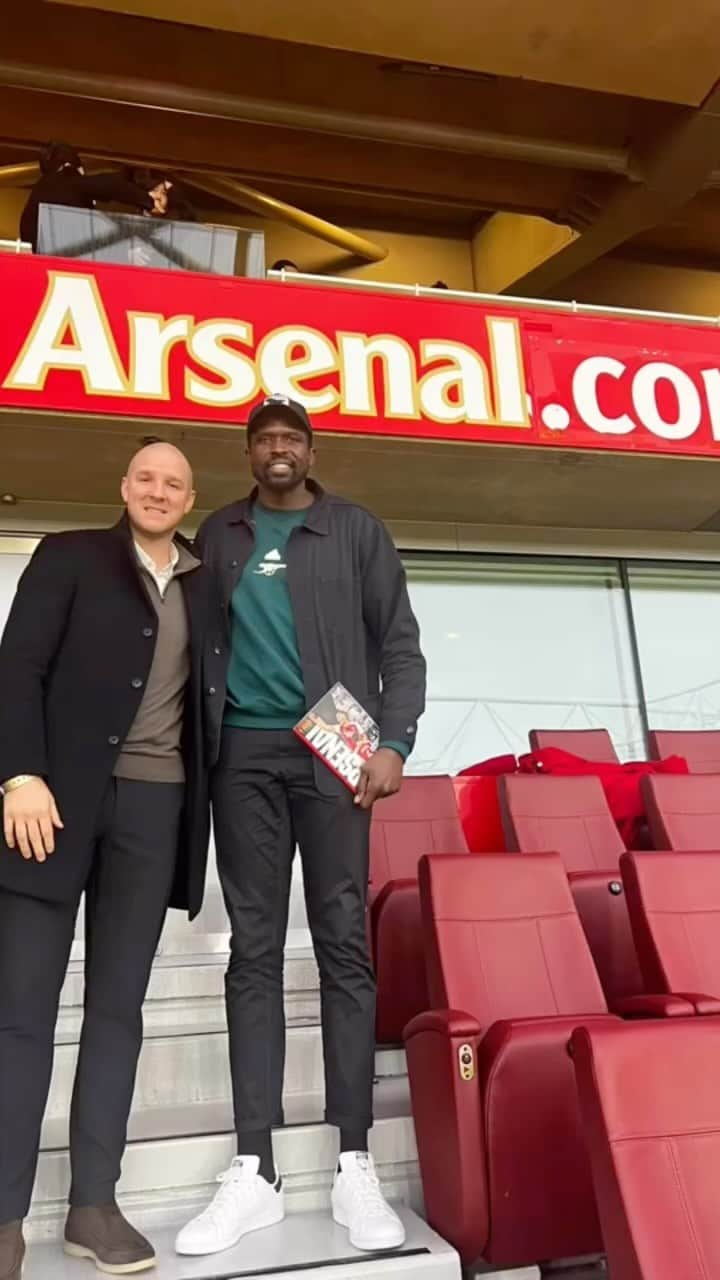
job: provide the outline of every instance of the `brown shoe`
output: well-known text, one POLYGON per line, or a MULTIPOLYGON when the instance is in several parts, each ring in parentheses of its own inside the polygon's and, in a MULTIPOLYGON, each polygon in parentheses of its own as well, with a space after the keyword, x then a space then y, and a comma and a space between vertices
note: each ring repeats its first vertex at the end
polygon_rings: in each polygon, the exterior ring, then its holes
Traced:
POLYGON ((0 1280, 21 1280, 23 1259, 25 1252, 25 1244, 23 1236, 21 1221, 13 1221, 0 1227, 0 1280))
POLYGON ((99 1207, 70 1208, 65 1228, 65 1253, 74 1258, 94 1260, 98 1270, 111 1275, 125 1275, 143 1271, 155 1266, 156 1256, 151 1244, 123 1217, 116 1203, 99 1207))

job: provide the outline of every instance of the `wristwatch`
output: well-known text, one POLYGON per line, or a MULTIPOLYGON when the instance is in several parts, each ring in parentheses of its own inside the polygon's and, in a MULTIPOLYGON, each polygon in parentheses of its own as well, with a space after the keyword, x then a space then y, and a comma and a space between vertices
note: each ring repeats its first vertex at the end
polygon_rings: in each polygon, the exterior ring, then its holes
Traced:
POLYGON ((5 781, 0 787, 0 796, 4 796, 28 783, 38 780, 36 775, 30 775, 20 774, 5 781))

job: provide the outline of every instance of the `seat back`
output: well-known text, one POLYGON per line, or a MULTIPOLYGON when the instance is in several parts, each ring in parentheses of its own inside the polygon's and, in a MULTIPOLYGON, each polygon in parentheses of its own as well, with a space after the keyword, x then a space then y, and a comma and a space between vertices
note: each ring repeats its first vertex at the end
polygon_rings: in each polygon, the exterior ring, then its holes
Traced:
POLYGON ((643 852, 625 855, 622 860, 622 872, 638 955, 648 991, 703 994, 720 998, 720 853, 704 852, 676 854, 643 852))
POLYGON ((687 850, 720 850, 720 781, 713 776, 683 775, 650 775, 642 779, 641 784, 653 844, 656 849, 687 850))
POLYGON ((391 880, 417 878, 418 861, 423 854, 448 852, 459 853, 467 852, 467 845, 460 820, 452 780, 448 775, 408 776, 398 794, 378 802, 373 808, 370 832, 370 885, 373 898, 391 880))
POLYGON ((499 1020, 606 1012, 606 1007, 599 981, 572 899, 562 862, 556 854, 542 854, 513 859, 504 855, 425 857, 420 864, 420 885, 430 993, 433 1006, 460 1010, 475 1016, 484 1028, 499 1020))
POLYGON ((654 730, 649 733, 650 758, 654 760, 660 760, 675 755, 685 759, 691 774, 720 773, 720 731, 712 730, 654 730))
POLYGON ((582 1028, 574 1033, 572 1047, 584 1129, 590 1155, 610 1275, 620 1280, 704 1280, 716 1275, 720 1256, 720 1216, 717 1205, 717 1189, 720 1184, 720 1024, 715 1020, 680 1021, 676 1023, 616 1024, 582 1028))
POLYGON ((518 774, 499 779, 500 802, 508 849, 525 853, 551 850, 560 854, 567 873, 613 869, 618 867, 620 857, 625 848, 607 804, 600 780, 593 776, 545 776, 518 774))
POLYGON ((611 763, 618 762, 618 757, 608 730, 602 729, 572 730, 568 729, 554 730, 533 729, 529 734, 530 748, 534 751, 552 747, 566 751, 587 760, 602 763, 611 763))

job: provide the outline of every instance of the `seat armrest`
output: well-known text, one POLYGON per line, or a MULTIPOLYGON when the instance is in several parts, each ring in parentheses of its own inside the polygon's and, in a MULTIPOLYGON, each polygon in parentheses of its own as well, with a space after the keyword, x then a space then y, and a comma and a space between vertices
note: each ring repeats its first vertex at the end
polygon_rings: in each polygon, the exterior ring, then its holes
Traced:
POLYGON ((711 1016, 720 1014, 720 998, 710 995, 702 993, 691 993, 684 992, 676 994, 681 998, 688 1001, 693 1007, 695 1014, 703 1016, 711 1016))
POLYGON ((368 890, 368 907, 371 925, 371 931, 373 946, 373 955, 375 955, 377 942, 377 929, 378 919, 387 900, 399 890, 411 893, 419 894, 418 881, 409 878, 386 881, 379 890, 368 890))
POLYGON ((431 1032, 442 1034, 448 1038, 479 1039, 483 1033, 483 1029, 477 1020, 471 1015, 461 1011, 444 1009, 426 1011, 418 1015, 409 1022, 404 1031, 404 1039, 407 1043, 416 1036, 431 1032))
POLYGON ((482 1095, 477 1071, 479 1023, 462 1011, 438 1010, 417 1015, 407 1026, 405 1036, 412 1105, 427 1220, 436 1231, 456 1248, 466 1266, 485 1253, 489 1232, 489 1211, 482 1095))
POLYGON ((619 871, 613 870, 571 873, 568 878, 575 905, 595 962, 608 1005, 613 1008, 616 1001, 631 996, 644 994, 646 988, 640 969, 627 906, 619 871))
MULTIPOLYGON (((691 997, 678 994, 641 994, 617 999, 612 1004, 612 1012, 623 1018, 630 1019, 643 1019, 685 1017, 694 1016, 697 1011, 691 997)), ((720 1012, 720 1001, 715 1001, 718 1007, 712 1012, 720 1012)))
POLYGON ((417 878, 406 877, 386 881, 384 885, 372 895, 372 908, 374 912, 380 909, 383 902, 394 892, 401 890, 407 890, 413 888, 418 891, 418 882, 417 878))
POLYGON ((379 1044, 394 1044, 402 1040, 403 1030, 408 1022, 431 1004, 428 992, 420 895, 417 879, 404 878, 387 882, 375 901, 372 912, 372 947, 377 982, 376 1037, 379 1044))

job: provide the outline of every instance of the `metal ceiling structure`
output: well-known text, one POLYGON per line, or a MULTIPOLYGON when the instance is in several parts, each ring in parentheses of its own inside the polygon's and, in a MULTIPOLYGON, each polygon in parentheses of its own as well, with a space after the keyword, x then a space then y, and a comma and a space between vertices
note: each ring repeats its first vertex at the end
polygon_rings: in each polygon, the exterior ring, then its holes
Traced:
POLYGON ((513 290, 535 297, 549 296, 558 283, 645 231, 663 224, 686 205, 703 188, 713 182, 720 149, 720 90, 716 88, 702 105, 655 139, 646 155, 636 154, 632 166, 637 181, 619 188, 580 236, 529 273, 513 282, 513 290))
POLYGON ((198 0, 68 0, 75 5, 303 44, 356 52, 389 59, 404 59, 505 76, 694 105, 705 99, 720 66, 720 34, 714 0, 632 0, 585 0, 580 4, 548 4, 545 0, 484 0, 454 0, 451 9, 432 0, 396 0, 391 4, 368 0, 340 6, 336 0, 313 0, 312 6, 300 6, 292 0, 198 0))
POLYGON ((187 176, 212 209, 242 208, 291 224, 335 246, 358 262, 379 263, 387 253, 382 230, 398 229, 471 238, 492 212, 528 214, 571 226, 580 233, 562 250, 508 287, 532 296, 562 288, 564 281, 607 254, 639 255, 642 260, 702 263, 713 269, 720 258, 720 144, 712 85, 720 60, 720 27, 710 0, 692 0, 681 11, 672 0, 642 0, 631 9, 611 0, 549 11, 539 0, 517 0, 510 24, 501 0, 480 7, 458 0, 452 24, 433 21, 433 0, 415 0, 410 23, 405 0, 392 7, 366 3, 339 10, 323 0, 301 15, 288 0, 259 4, 214 0, 189 7, 181 0, 104 0, 100 3, 10 0, 15 14, 5 28, 0 68, 0 116, 6 123, 0 147, 0 186, 28 185, 39 148, 50 136, 69 138, 90 160, 158 166, 187 176), (433 61, 419 61, 431 39, 433 61))

